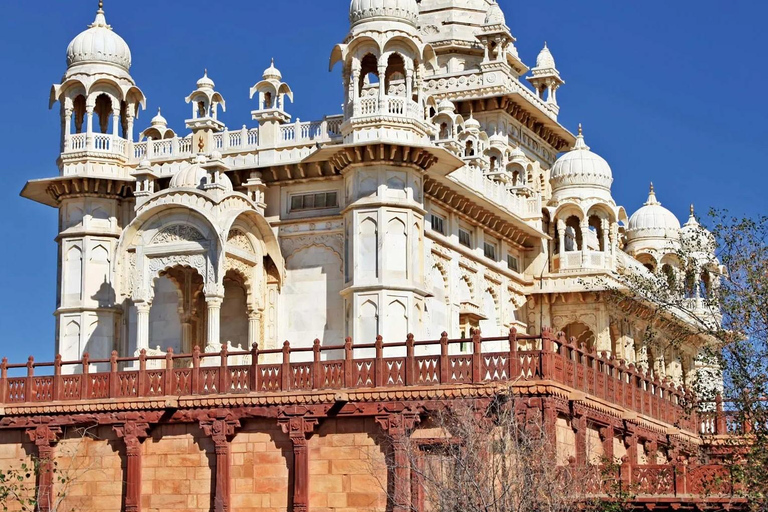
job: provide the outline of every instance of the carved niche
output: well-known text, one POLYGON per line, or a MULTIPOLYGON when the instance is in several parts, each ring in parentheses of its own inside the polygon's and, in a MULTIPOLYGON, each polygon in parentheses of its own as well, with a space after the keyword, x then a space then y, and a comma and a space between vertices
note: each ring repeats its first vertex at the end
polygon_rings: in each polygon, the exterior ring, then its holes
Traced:
POLYGON ((174 224, 160 230, 154 237, 149 245, 163 244, 181 242, 200 242, 205 240, 205 237, 194 227, 184 224, 174 224))

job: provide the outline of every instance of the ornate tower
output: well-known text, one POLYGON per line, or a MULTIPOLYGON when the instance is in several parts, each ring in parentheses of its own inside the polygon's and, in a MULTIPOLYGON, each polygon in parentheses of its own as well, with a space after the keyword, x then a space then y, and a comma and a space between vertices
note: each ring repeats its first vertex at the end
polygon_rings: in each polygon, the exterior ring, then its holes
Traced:
POLYGON ((58 101, 61 106, 62 140, 59 161, 61 177, 30 182, 23 192, 23 196, 60 208, 59 258, 59 282, 57 298, 57 350, 65 360, 78 360, 85 351, 95 358, 107 357, 117 342, 121 312, 112 283, 116 249, 122 229, 131 218, 133 180, 126 165, 132 152, 133 127, 139 108, 144 106, 145 98, 130 76, 131 54, 127 43, 107 24, 101 1, 94 22, 71 42, 67 50, 67 69, 61 83, 53 86, 51 93, 51 106, 58 101))
POLYGON ((557 102, 557 90, 565 83, 560 76, 559 72, 556 68, 555 61, 545 41, 544 47, 538 55, 536 65, 532 70, 532 76, 527 79, 531 83, 539 97, 546 102, 546 106, 556 115, 558 114, 560 109, 557 102))
POLYGON ((438 169, 440 161, 449 162, 450 170, 460 167, 460 161, 446 151, 432 145, 430 139, 436 132, 434 124, 427 119, 426 100, 422 87, 425 65, 435 65, 434 51, 422 41, 416 26, 419 12, 416 0, 352 0, 350 8, 350 32, 345 42, 334 49, 330 64, 342 63, 345 89, 344 122, 341 128, 344 140, 342 148, 328 149, 336 154, 331 159, 344 177, 347 208, 344 213, 346 234, 344 291, 347 333, 360 341, 373 341, 379 333, 389 340, 404 340, 409 332, 417 335, 421 332, 426 295, 424 226, 425 216, 423 186, 428 174, 438 169))

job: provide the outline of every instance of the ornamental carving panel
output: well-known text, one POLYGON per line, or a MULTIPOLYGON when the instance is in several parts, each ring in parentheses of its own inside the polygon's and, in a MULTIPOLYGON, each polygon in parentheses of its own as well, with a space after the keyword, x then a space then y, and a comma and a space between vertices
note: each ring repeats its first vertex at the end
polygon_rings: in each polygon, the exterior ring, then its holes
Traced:
POLYGON ((326 247, 336 253, 343 262, 344 260, 343 253, 344 241, 344 237, 342 233, 333 233, 335 234, 309 235, 286 237, 282 238, 280 242, 282 251, 286 258, 291 254, 303 248, 314 246, 321 246, 326 247))
POLYGON ((149 258, 149 270, 151 275, 154 276, 165 270, 175 266, 185 266, 195 269, 207 284, 215 283, 215 274, 213 271, 212 266, 208 264, 207 258, 202 254, 185 255, 171 255, 153 258, 149 258))
POLYGON ((197 242, 204 241, 205 237, 194 227, 184 224, 175 224, 162 229, 160 232, 155 235, 150 244, 150 245, 182 242, 197 242))
POLYGON ((234 229, 229 232, 227 243, 236 248, 244 251, 250 253, 254 254, 255 252, 254 248, 250 240, 246 234, 242 230, 234 229))

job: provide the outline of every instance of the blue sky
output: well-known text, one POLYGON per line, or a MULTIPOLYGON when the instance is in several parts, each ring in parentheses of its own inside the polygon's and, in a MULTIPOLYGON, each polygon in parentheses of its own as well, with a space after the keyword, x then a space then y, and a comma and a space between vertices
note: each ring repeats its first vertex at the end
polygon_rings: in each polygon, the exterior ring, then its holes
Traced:
MULTIPOLYGON (((659 199, 684 221, 692 200, 703 214, 709 207, 726 208, 742 216, 768 212, 765 196, 768 185, 764 164, 768 159, 768 104, 765 97, 767 32, 764 27, 768 4, 753 1, 689 0, 631 2, 611 0, 550 0, 543 2, 500 0, 523 60, 531 66, 546 39, 567 84, 558 92, 562 123, 573 131, 583 122, 588 144, 612 164, 615 178, 613 196, 632 213, 646 200, 649 180, 655 183, 659 199)), ((252 125, 248 89, 257 82, 273 56, 295 94, 295 104, 288 108, 293 116, 307 121, 340 111, 342 96, 340 71, 327 72, 330 50, 346 36, 348 0, 229 0, 223 3, 206 0, 105 0, 108 22, 128 41, 133 53, 132 75, 149 99, 136 127, 145 128, 159 105, 173 128, 181 131, 188 109, 184 99, 206 67, 226 100, 228 111, 221 116, 230 128, 252 125)), ((93 20, 97 0, 4 0, 0 28, 0 90, 3 100, 0 134, 2 184, 0 202, 4 245, 0 258, 0 353, 19 363, 31 354, 49 361, 53 356, 57 218, 55 210, 18 197, 26 180, 55 175, 60 126, 57 107, 47 110, 49 89, 65 72, 65 53, 68 43, 93 20)))

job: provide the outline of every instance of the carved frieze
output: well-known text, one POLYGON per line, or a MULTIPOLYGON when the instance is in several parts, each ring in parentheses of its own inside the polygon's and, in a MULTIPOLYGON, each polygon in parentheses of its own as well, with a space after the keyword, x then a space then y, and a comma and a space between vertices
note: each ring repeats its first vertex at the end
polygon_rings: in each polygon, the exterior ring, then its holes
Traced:
POLYGON ((204 241, 205 237, 194 227, 184 224, 176 224, 164 228, 157 233, 153 238, 150 245, 174 243, 179 242, 197 242, 204 241))

